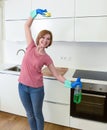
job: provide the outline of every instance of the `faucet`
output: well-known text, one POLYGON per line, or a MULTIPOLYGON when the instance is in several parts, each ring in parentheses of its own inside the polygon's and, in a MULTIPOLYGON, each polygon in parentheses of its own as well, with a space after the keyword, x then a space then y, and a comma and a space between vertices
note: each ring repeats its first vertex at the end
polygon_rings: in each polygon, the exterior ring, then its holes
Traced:
POLYGON ((16 54, 17 56, 21 50, 24 54, 25 52, 25 50, 23 49, 19 49, 16 54))

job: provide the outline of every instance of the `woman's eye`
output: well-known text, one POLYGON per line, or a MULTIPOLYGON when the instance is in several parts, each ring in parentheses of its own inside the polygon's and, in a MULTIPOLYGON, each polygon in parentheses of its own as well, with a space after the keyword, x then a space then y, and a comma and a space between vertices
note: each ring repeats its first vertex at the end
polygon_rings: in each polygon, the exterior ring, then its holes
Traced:
POLYGON ((40 37, 43 39, 50 40, 50 38, 40 37))
POLYGON ((47 38, 47 40, 50 40, 50 38, 47 38))
POLYGON ((40 37, 44 39, 46 38, 44 37, 40 37))

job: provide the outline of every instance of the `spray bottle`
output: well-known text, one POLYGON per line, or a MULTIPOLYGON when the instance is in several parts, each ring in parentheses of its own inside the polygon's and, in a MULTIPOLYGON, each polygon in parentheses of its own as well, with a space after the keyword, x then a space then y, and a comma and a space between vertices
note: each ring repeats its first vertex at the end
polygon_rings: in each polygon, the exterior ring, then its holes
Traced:
POLYGON ((78 79, 77 77, 76 83, 75 81, 75 85, 73 85, 74 90, 74 94, 73 101, 74 103, 79 104, 81 102, 82 98, 82 84, 79 77, 78 79))

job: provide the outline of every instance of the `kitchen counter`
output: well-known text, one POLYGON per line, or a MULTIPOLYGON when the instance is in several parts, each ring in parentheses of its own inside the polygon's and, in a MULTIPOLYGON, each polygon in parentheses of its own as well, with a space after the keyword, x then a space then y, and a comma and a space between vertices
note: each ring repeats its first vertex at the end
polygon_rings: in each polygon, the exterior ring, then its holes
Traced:
MULTIPOLYGON (((19 72, 18 72, 6 70, 7 69, 11 67, 16 66, 16 64, 0 64, 0 73, 5 73, 14 75, 18 75, 21 73, 19 72)), ((74 73, 76 69, 70 68, 69 67, 67 71, 64 75, 64 77, 69 80, 71 81, 75 81, 76 79, 77 78, 73 78, 74 73)), ((87 83, 92 83, 103 84, 107 85, 107 81, 96 80, 90 79, 81 79, 82 82, 87 83)), ((50 76, 52 77, 48 76, 45 75, 44 78, 52 79, 56 79, 57 78, 50 76)))

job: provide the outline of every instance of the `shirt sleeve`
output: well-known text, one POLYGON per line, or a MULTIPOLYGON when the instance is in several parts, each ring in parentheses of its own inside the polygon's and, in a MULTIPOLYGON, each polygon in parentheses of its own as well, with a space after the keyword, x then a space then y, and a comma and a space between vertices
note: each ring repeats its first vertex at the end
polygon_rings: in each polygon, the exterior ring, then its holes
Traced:
POLYGON ((32 39, 32 42, 27 46, 26 50, 28 51, 32 49, 34 47, 36 47, 35 43, 32 39))
POLYGON ((45 65, 47 66, 53 63, 53 61, 49 55, 47 55, 45 59, 45 65))

